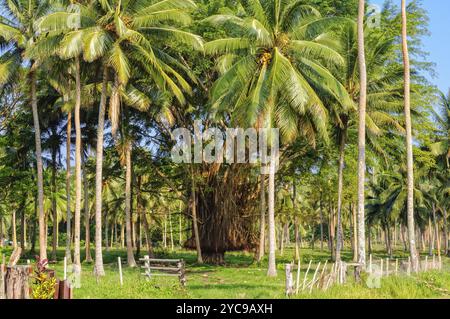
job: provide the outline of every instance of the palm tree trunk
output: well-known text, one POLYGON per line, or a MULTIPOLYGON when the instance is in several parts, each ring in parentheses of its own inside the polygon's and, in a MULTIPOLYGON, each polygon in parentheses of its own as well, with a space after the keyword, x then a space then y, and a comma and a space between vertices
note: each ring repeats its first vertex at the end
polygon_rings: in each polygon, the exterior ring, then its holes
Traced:
POLYGON ((31 86, 31 103, 33 116, 33 120, 35 133, 35 139, 37 175, 37 186, 38 194, 37 199, 38 203, 39 237, 39 255, 41 260, 47 259, 45 225, 44 202, 43 172, 42 156, 40 131, 39 118, 37 106, 36 83, 36 79, 35 64, 33 61, 31 64, 30 78, 31 86))
POLYGON ((338 187, 337 210, 337 223, 336 246, 336 261, 341 262, 342 236, 342 204, 343 182, 343 175, 345 155, 346 133, 346 128, 345 126, 341 133, 340 139, 339 152, 338 177, 338 187))
POLYGON ((13 249, 17 248, 17 240, 16 223, 16 210, 14 210, 12 211, 11 220, 11 227, 12 235, 13 249))
POLYGON ((0 216, 0 248, 3 248, 4 246, 4 234, 3 219, 1 215, 0 216))
MULTIPOLYGON (((169 233, 171 245, 171 251, 175 250, 174 249, 174 240, 173 235, 172 220, 172 216, 170 212, 169 213, 169 233)), ((139 225, 138 227, 140 227, 139 225)))
POLYGON ((268 217, 269 239, 268 237, 269 245, 268 270, 267 274, 269 277, 273 277, 277 276, 276 263, 276 258, 275 254, 276 246, 275 221, 275 161, 271 155, 269 171, 268 196, 268 217))
POLYGON ((293 198, 294 218, 294 229, 295 245, 295 249, 294 260, 297 261, 300 259, 299 246, 299 223, 298 218, 297 203, 296 199, 297 197, 296 192, 297 194, 296 185, 294 181, 293 186, 293 198))
POLYGON ((450 246, 448 233, 447 214, 447 210, 444 206, 443 211, 443 220, 444 218, 443 225, 443 231, 445 246, 445 251, 447 256, 450 257, 450 246))
POLYGON ((87 176, 87 171, 86 167, 87 155, 83 163, 83 168, 84 198, 84 207, 85 235, 85 261, 89 263, 93 262, 92 261, 92 258, 90 248, 90 222, 89 199, 89 188, 87 176))
POLYGON ((332 261, 336 261, 336 256, 335 254, 336 250, 334 249, 335 233, 335 222, 334 206, 333 208, 331 204, 330 206, 329 226, 329 243, 331 255, 331 259, 332 261))
POLYGON ((134 258, 132 242, 131 215, 131 187, 132 167, 131 158, 132 146, 130 141, 126 141, 125 151, 126 163, 125 189, 125 207, 126 229, 126 235, 127 257, 127 263, 129 267, 137 267, 136 262, 134 258))
POLYGON ((436 216, 436 207, 434 202, 432 205, 433 224, 434 228, 434 232, 435 246, 437 251, 437 255, 440 256, 441 254, 440 250, 441 250, 440 240, 440 236, 439 231, 438 224, 436 216))
POLYGON ((76 88, 75 111, 74 109, 76 142, 75 143, 75 203, 74 226, 74 273, 81 273, 80 241, 81 221, 81 189, 82 185, 81 174, 81 131, 80 118, 81 96, 80 64, 79 58, 75 56, 75 74, 76 88))
POLYGON ((71 183, 70 179, 71 175, 70 169, 71 165, 70 156, 71 158, 71 124, 72 114, 70 110, 67 115, 66 141, 66 240, 65 255, 67 263, 72 263, 71 250, 71 189, 71 183))
MULTIPOLYGON (((357 215, 356 206, 352 202, 351 209, 352 219, 353 233, 352 231, 354 245, 353 250, 353 261, 358 261, 358 245, 357 226, 357 215)), ((367 237, 370 237, 370 233, 369 236, 367 237)))
POLYGON ((202 254, 201 250, 199 234, 197 217, 197 213, 196 209, 197 205, 196 200, 196 187, 194 171, 193 165, 191 168, 191 177, 192 181, 191 185, 192 207, 192 218, 194 234, 196 246, 197 254, 197 262, 200 264, 204 263, 203 262, 202 254))
POLYGON ((180 201, 179 210, 179 246, 182 247, 182 216, 181 203, 180 201))
POLYGON ((95 264, 94 271, 97 276, 104 276, 105 274, 103 263, 102 246, 102 185, 103 181, 102 176, 103 152, 104 126, 106 104, 108 76, 108 69, 105 65, 103 68, 101 97, 100 101, 99 110, 97 132, 96 158, 95 197, 95 264))
MULTIPOLYGON (((56 155, 57 150, 53 149, 51 157, 52 157, 52 174, 51 178, 52 182, 51 181, 52 187, 52 201, 51 199, 52 204, 53 226, 52 228, 53 232, 52 241, 52 260, 55 261, 57 260, 57 256, 56 251, 57 253, 57 215, 56 194, 56 173, 57 169, 56 164, 56 159, 57 153, 56 155)), ((53 133, 56 134, 56 132, 53 133)))
POLYGON ((324 233, 323 231, 324 221, 323 211, 322 198, 322 193, 321 191, 319 203, 320 221, 320 251, 323 251, 324 233))
POLYGON ((410 254, 413 271, 417 272, 419 265, 415 241, 414 203, 414 181, 413 160, 412 137, 412 127, 410 109, 410 65, 407 38, 407 23, 406 0, 402 0, 402 47, 404 70, 404 106, 405 118, 406 140, 407 162, 407 215, 408 233, 410 254))
POLYGON ((136 244, 136 251, 135 255, 138 260, 140 258, 141 244, 142 243, 141 238, 141 217, 139 209, 139 207, 137 207, 137 211, 136 232, 137 241, 136 244))
POLYGON ((260 226, 259 243, 258 256, 257 260, 259 263, 263 259, 265 252, 265 231, 266 223, 265 218, 266 214, 266 210, 265 197, 266 199, 265 190, 265 175, 261 174, 260 177, 260 226))
POLYGON ((429 216, 428 221, 428 232, 427 230, 428 237, 428 241, 429 253, 428 251, 429 256, 432 256, 434 251, 434 237, 433 233, 432 226, 431 218, 429 216))
POLYGON ((361 272, 365 267, 366 262, 365 241, 365 194, 364 190, 365 186, 365 151, 366 125, 365 120, 366 112, 367 90, 367 76, 365 54, 364 20, 365 14, 365 0, 359 0, 357 28, 358 30, 358 56, 360 79, 359 115, 358 138, 358 262, 360 266, 357 272, 361 272))

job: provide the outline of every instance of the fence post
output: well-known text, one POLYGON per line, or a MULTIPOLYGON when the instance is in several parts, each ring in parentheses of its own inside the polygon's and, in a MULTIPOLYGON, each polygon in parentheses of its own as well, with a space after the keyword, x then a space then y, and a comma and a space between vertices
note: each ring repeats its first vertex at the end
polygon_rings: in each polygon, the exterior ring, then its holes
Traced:
POLYGON ((289 264, 285 264, 285 276, 286 274, 285 290, 286 296, 288 296, 292 295, 293 291, 293 280, 292 269, 292 265, 291 263, 289 264))
POLYGON ((183 259, 182 259, 177 263, 177 267, 179 268, 179 280, 182 287, 183 285, 183 288, 186 284, 185 269, 185 263, 183 259))
POLYGON ((121 262, 121 258, 119 256, 118 258, 118 262, 119 272, 119 276, 120 284, 122 287, 123 283, 122 268, 121 262))

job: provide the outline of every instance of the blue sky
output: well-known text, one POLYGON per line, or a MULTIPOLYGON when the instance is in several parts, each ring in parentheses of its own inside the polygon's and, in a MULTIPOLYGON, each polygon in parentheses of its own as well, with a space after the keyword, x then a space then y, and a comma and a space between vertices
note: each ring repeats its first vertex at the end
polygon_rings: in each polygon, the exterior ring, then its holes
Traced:
MULTIPOLYGON (((450 11, 450 0, 422 0, 423 7, 428 11, 430 20, 429 25, 431 36, 423 39, 426 51, 430 54, 428 58, 429 61, 436 63, 436 78, 430 78, 430 81, 436 85, 440 90, 447 93, 450 87, 450 19, 449 15, 450 11)), ((385 0, 371 0, 370 2, 375 4, 382 5, 385 0)), ((398 5, 400 5, 400 0, 398 0, 398 5)))

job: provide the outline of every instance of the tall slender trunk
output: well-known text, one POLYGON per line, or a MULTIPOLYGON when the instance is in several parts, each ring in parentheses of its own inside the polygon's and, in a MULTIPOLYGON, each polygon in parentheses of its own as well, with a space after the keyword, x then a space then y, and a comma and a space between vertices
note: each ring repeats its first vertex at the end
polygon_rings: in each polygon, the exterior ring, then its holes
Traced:
POLYGON ((268 270, 267 274, 269 277, 273 277, 277 276, 276 263, 276 258, 275 254, 276 246, 275 221, 275 162, 273 154, 271 154, 271 157, 269 169, 268 195, 268 217, 269 239, 268 237, 269 245, 268 270))
POLYGON ((172 215, 170 211, 169 214, 169 233, 171 245, 171 249, 173 252, 174 248, 174 240, 173 236, 172 219, 172 215))
POLYGON ((124 228, 125 230, 124 226, 125 227, 123 222, 122 220, 121 229, 121 246, 119 246, 123 249, 125 245, 125 235, 124 228))
MULTIPOLYGON (((52 229, 53 233, 52 240, 52 260, 55 261, 57 260, 57 226, 56 228, 57 222, 57 216, 56 193, 56 180, 57 162, 56 164, 57 151, 56 149, 52 149, 52 155, 51 153, 52 163, 52 174, 51 178, 52 192, 52 198, 51 202, 52 210, 53 225, 52 229)), ((53 131, 52 135, 55 134, 56 135, 58 133, 54 132, 53 131)))
POLYGON ((180 201, 179 210, 179 244, 181 248, 182 246, 182 214, 181 203, 180 201))
POLYGON ((412 128, 410 108, 410 65, 407 38, 407 23, 406 0, 402 0, 401 6, 402 16, 402 47, 404 70, 404 106, 405 118, 406 140, 407 164, 407 217, 409 246, 413 272, 417 272, 419 267, 418 259, 415 241, 414 203, 414 176, 413 159, 412 136, 412 128))
POLYGON ((336 246, 336 261, 341 261, 342 237, 343 236, 342 231, 342 207, 343 179, 343 175, 345 155, 346 133, 347 128, 346 127, 346 120, 344 120, 344 127, 341 133, 340 139, 339 152, 338 175, 338 187, 337 210, 337 223, 336 246))
POLYGON ((126 235, 127 257, 127 262, 129 267, 136 267, 136 263, 133 252, 132 239, 132 235, 131 222, 132 224, 131 215, 131 187, 132 167, 131 158, 132 146, 130 141, 126 141, 125 149, 126 165, 125 188, 125 207, 126 229, 126 235))
POLYGON ((81 273, 80 239, 81 223, 81 190, 82 186, 81 165, 81 131, 80 118, 81 96, 80 62, 79 57, 75 57, 75 72, 76 94, 74 114, 75 122, 75 160, 75 202, 74 225, 74 273, 81 273))
POLYGON ((145 234, 147 248, 148 254, 150 257, 154 257, 152 244, 151 238, 150 231, 146 214, 146 213, 143 209, 142 214, 142 218, 145 234))
POLYGON ((33 116, 33 120, 35 133, 35 149, 36 157, 37 179, 37 187, 38 193, 37 197, 38 207, 39 235, 39 255, 41 260, 47 259, 45 225, 44 202, 43 170, 40 129, 39 120, 37 101, 36 86, 36 77, 35 64, 32 60, 31 67, 30 75, 31 95, 31 103, 33 116))
POLYGON ((335 222, 334 206, 333 208, 331 204, 330 206, 329 226, 329 242, 331 255, 331 259, 334 261, 336 261, 336 256, 335 254, 336 250, 334 249, 335 233, 335 222))
MULTIPOLYGON (((357 216, 356 205, 352 204, 351 205, 352 225, 353 229, 352 233, 353 239, 353 261, 358 261, 358 245, 357 226, 357 216)), ((370 233, 369 236, 367 237, 370 237, 370 233)))
POLYGON ((4 246, 4 234, 3 219, 1 215, 0 216, 0 248, 3 248, 4 246))
POLYGON ((265 190, 265 176, 264 174, 260 174, 260 227, 259 242, 258 257, 257 259, 260 263, 264 256, 265 252, 265 233, 266 223, 265 219, 266 213, 266 205, 265 201, 266 197, 265 190))
POLYGON ((299 223, 298 218, 297 203, 296 199, 297 197, 297 193, 295 181, 293 183, 293 198, 294 218, 294 229, 295 247, 295 251, 294 260, 297 261, 300 259, 299 246, 299 223))
MULTIPOLYGON (((141 218, 140 209, 139 205, 137 205, 136 210, 137 215, 136 220, 136 225, 135 225, 137 241, 136 244, 136 258, 139 259, 141 247, 142 240, 141 239, 141 218)), ((138 202, 138 199, 137 200, 138 202)))
POLYGON ((365 120, 366 112, 367 90, 367 76, 365 54, 364 20, 365 14, 365 0, 359 0, 357 28, 358 32, 358 56, 360 80, 359 113, 358 140, 358 262, 361 266, 359 268, 359 272, 365 269, 366 260, 365 243, 365 190, 365 171, 366 167, 365 160, 365 151, 366 125, 365 120))
POLYGON ((67 263, 72 263, 71 248, 71 180, 70 182, 71 174, 71 170, 70 172, 71 164, 70 160, 71 156, 71 128, 72 114, 70 110, 67 115, 66 141, 66 240, 65 255, 67 263))
POLYGON ((168 214, 164 213, 164 220, 163 237, 163 246, 166 250, 167 246, 167 215, 168 214))
POLYGON ((322 191, 321 189, 319 205, 320 219, 320 250, 323 251, 324 231, 323 233, 324 218, 323 213, 322 196, 322 191))
POLYGON ((440 236, 439 231, 437 219, 436 214, 436 207, 434 202, 432 205, 433 222, 434 230, 434 232, 435 246, 437 250, 437 255, 440 256, 441 254, 440 236))
POLYGON ((146 241, 147 250, 150 257, 153 257, 153 252, 151 240, 149 227, 147 219, 146 214, 142 205, 141 188, 142 180, 142 176, 138 176, 137 179, 136 191, 137 209, 138 216, 140 216, 140 220, 141 220, 144 228, 144 232, 146 241))
POLYGON ((434 251, 434 237, 433 233, 432 226, 431 218, 429 216, 428 221, 428 228, 427 232, 428 236, 428 241, 429 253, 428 251, 429 256, 432 256, 434 251))
POLYGON ((11 227, 12 237, 13 247, 14 249, 17 248, 17 240, 16 223, 16 210, 13 209, 11 217, 11 227))
POLYGON ((105 274, 103 263, 102 246, 102 185, 103 181, 102 176, 103 152, 104 126, 106 103, 107 93, 108 71, 107 65, 103 67, 102 84, 102 88, 99 109, 97 132, 96 159, 95 194, 95 264, 94 271, 97 276, 104 276, 105 274))
POLYGON ((192 218, 194 234, 196 246, 197 254, 197 262, 200 264, 204 263, 203 262, 202 254, 201 250, 199 234, 197 217, 196 206, 197 208, 196 197, 196 185, 195 180, 194 169, 192 165, 191 167, 191 178, 192 180, 191 185, 192 207, 192 218))
POLYGON ((443 230, 445 246, 446 255, 449 257, 450 257, 450 247, 448 231, 447 214, 447 210, 444 206, 443 211, 443 216, 444 220, 443 225, 443 230))
POLYGON ((84 198, 84 210, 85 232, 85 261, 89 263, 92 263, 92 259, 90 247, 90 222, 89 199, 89 188, 87 176, 87 167, 86 169, 87 154, 85 160, 84 158, 83 167, 83 174, 84 192, 83 190, 84 198))
POLYGON ((109 238, 108 225, 107 212, 105 209, 104 214, 103 222, 104 226, 104 241, 105 251, 108 252, 109 250, 109 238))

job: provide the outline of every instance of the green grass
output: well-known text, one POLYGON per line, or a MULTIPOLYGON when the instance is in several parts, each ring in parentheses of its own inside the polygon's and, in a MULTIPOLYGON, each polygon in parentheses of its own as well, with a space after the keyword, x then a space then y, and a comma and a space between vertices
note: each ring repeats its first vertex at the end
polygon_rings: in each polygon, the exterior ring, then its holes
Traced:
MULTIPOLYGON (((197 265, 194 251, 178 250, 174 252, 161 251, 157 252, 158 257, 185 259, 187 264, 187 285, 184 289, 180 286, 176 277, 155 277, 148 281, 141 273, 142 269, 123 267, 124 284, 120 287, 117 260, 119 255, 126 261, 126 253, 122 250, 111 250, 104 253, 106 276, 97 280, 93 273, 93 264, 83 263, 83 270, 81 278, 81 288, 74 290, 74 298, 226 298, 230 299, 241 298, 286 298, 284 294, 284 264, 291 261, 293 254, 292 249, 287 249, 283 256, 277 256, 278 274, 277 278, 270 278, 266 276, 267 259, 259 265, 253 261, 253 254, 242 252, 226 253, 225 266, 197 265)), ((413 276, 400 275, 383 278, 379 289, 373 288, 368 288, 366 284, 356 284, 350 281, 344 285, 334 286, 326 291, 316 290, 299 294, 292 298, 450 298, 450 259, 443 257, 444 266, 442 271, 432 271, 413 276)), ((324 262, 329 258, 329 252, 302 248, 301 252, 302 258, 301 276, 303 277, 309 260, 324 262)), ((58 253, 59 260, 57 264, 51 264, 50 268, 55 269, 59 278, 63 276, 63 252, 62 248, 58 253)), ((374 252, 374 260, 386 257, 383 251, 374 252)), ((344 260, 351 260, 351 251, 344 251, 343 256, 344 260)), ((395 258, 405 258, 405 253, 397 250, 395 258)), ((31 256, 24 256, 23 261, 31 256)), ((308 275, 312 278, 312 270, 308 275)))

